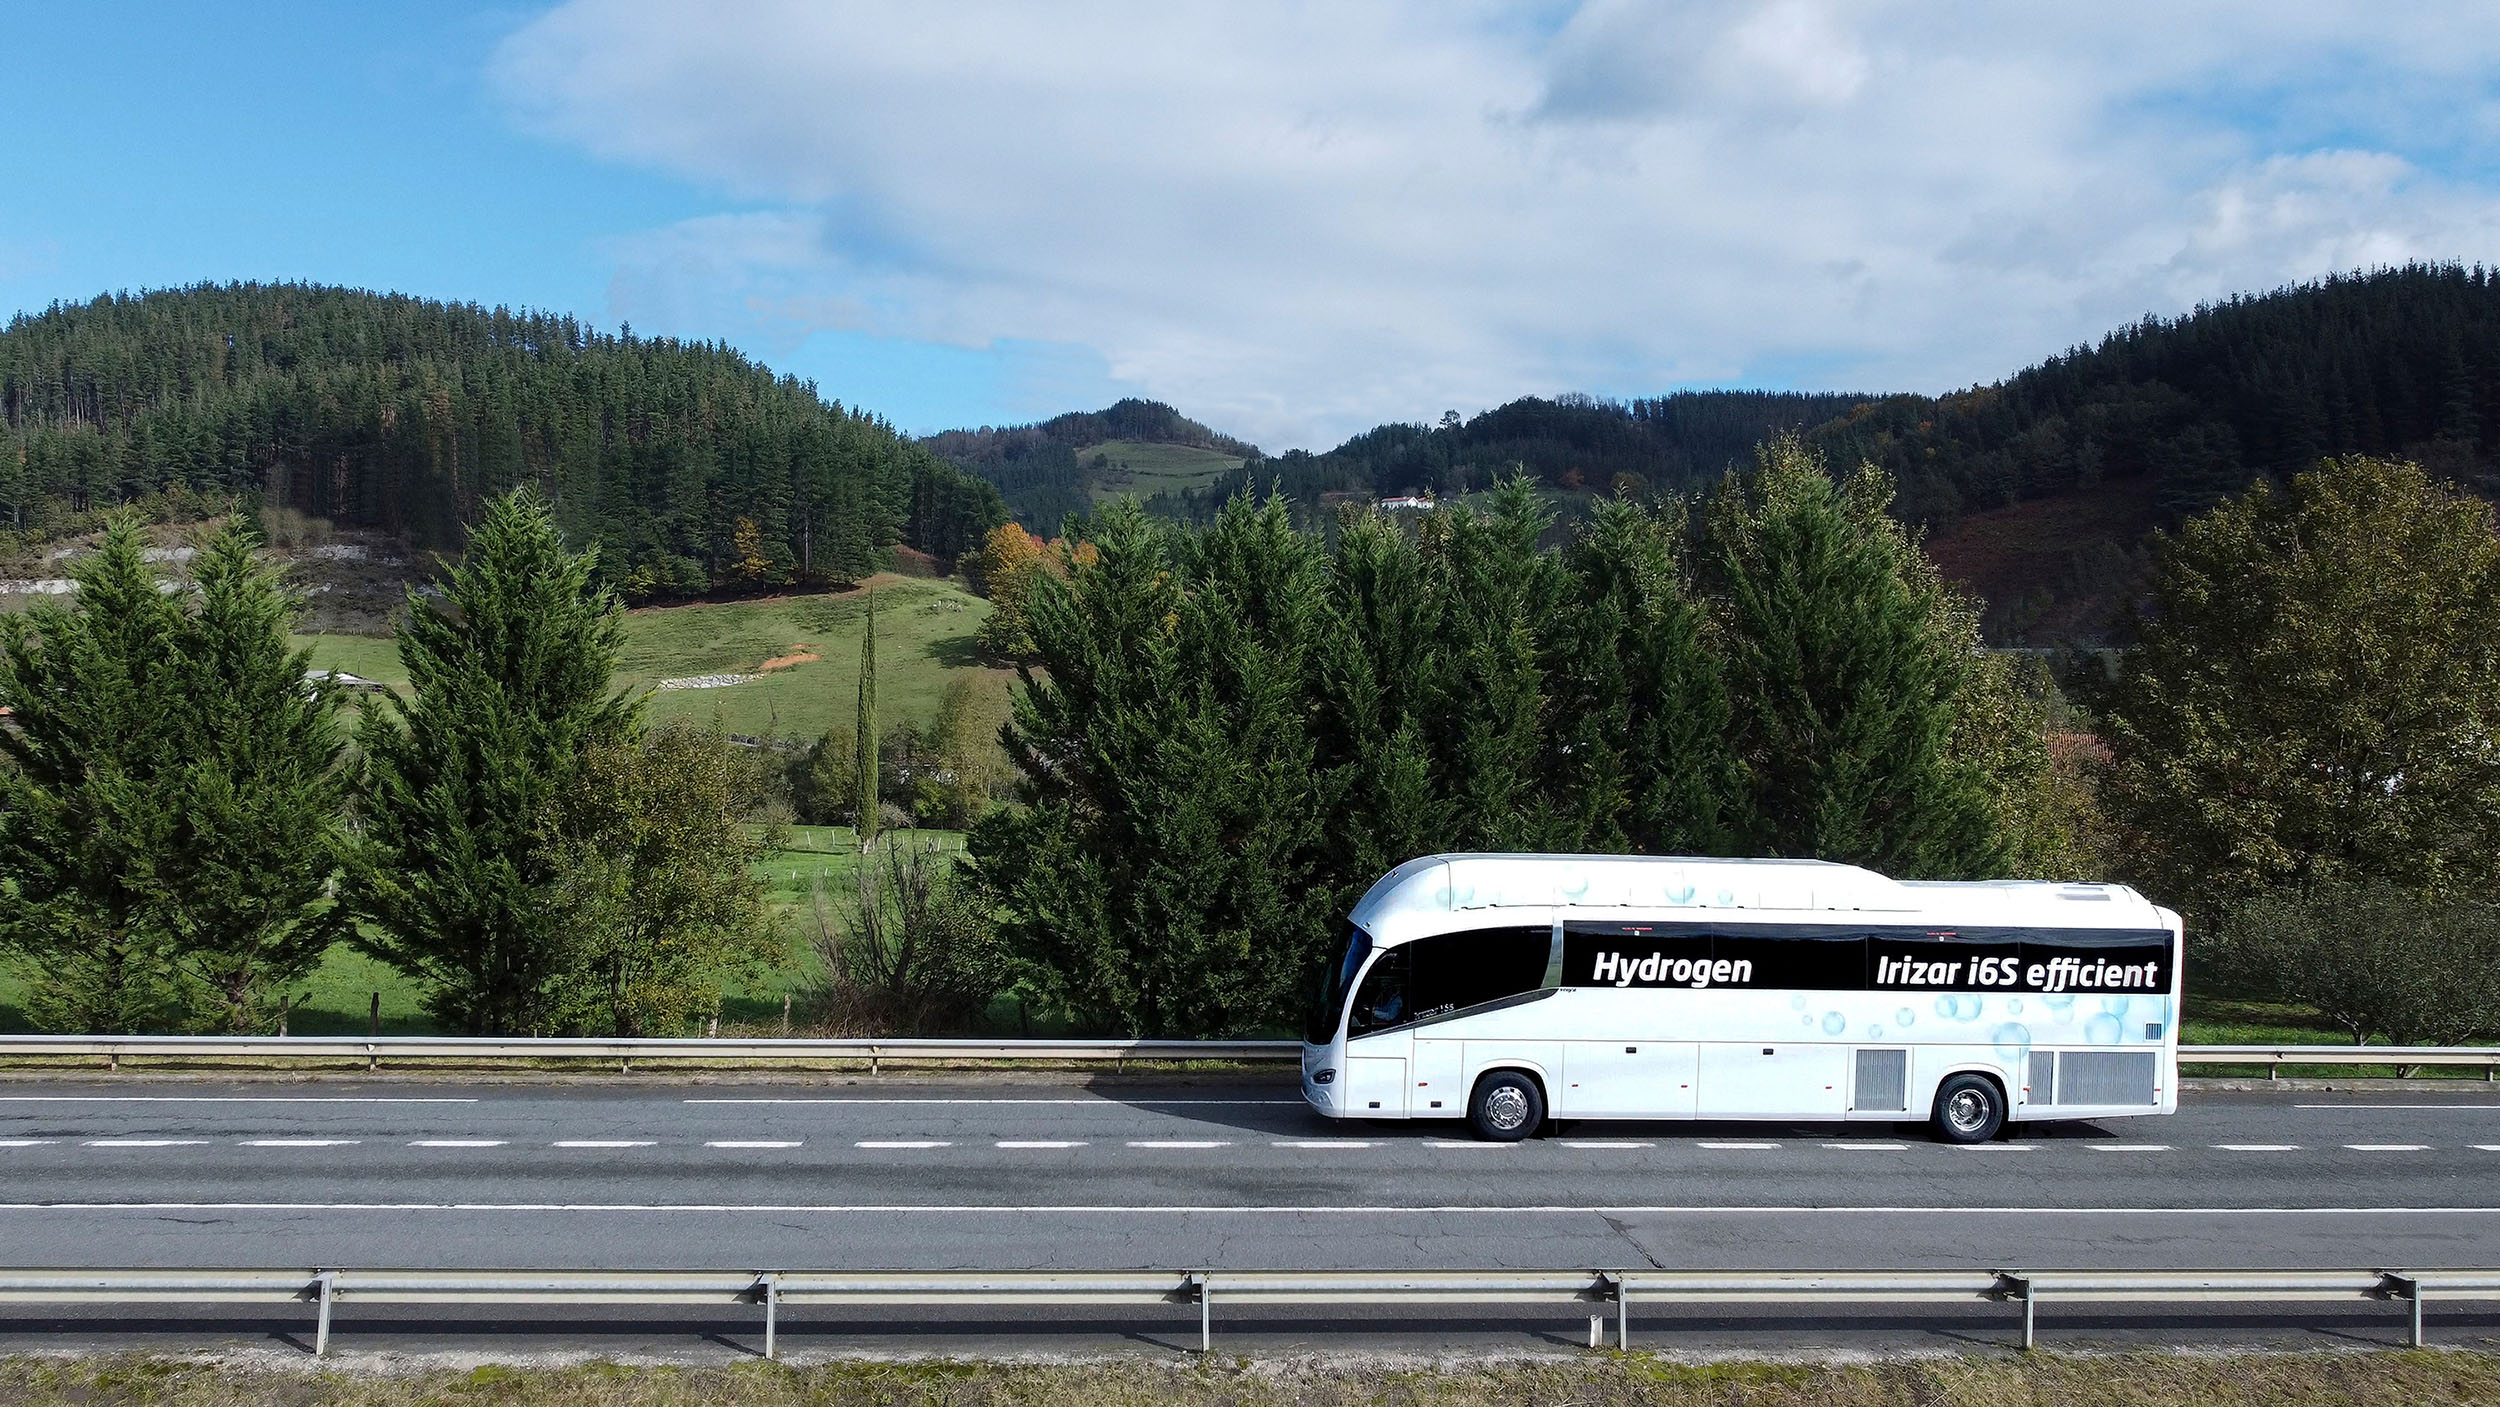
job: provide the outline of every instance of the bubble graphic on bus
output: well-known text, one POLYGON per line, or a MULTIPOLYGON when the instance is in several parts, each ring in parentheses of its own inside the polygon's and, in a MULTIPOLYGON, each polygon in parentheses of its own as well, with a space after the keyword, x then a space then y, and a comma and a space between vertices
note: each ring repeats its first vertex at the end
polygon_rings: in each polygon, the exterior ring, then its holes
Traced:
POLYGON ((2092 1016, 2085 1022, 2083 1035, 2086 1041, 2093 1044, 2110 1045, 2119 1043, 2123 1029, 2123 1023, 2118 1015, 2106 1012, 2092 1016))
POLYGON ((2021 1015, 2024 1010, 2024 1002, 2020 997, 2009 999, 2006 1005, 2007 1013, 2013 1015, 2021 1015))
POLYGON ((1897 1026, 1905 1028, 1915 1025, 1916 1013, 1910 1007, 1901 1007, 1894 1015, 1894 1021, 1897 1026))
POLYGON ((1982 1010, 1982 1002, 1977 996, 1965 994, 1940 995, 1934 1004, 1934 1010, 1938 1017, 1948 1020, 1965 1023, 1978 1019, 1982 1010))
POLYGON ((1837 1010, 1826 1013, 1822 1020, 1822 1029, 1827 1034, 1836 1036, 1843 1033, 1847 1026, 1847 1018, 1837 1010))
POLYGON ((2031 1033, 2025 1024, 2007 1021, 1994 1027, 1990 1033, 1990 1039, 2000 1057, 2009 1060, 2018 1060, 2028 1052, 2031 1044, 2031 1033))
POLYGON ((2132 999, 2123 995, 2103 997, 2100 1002, 2101 1012, 2122 1019, 2128 1015, 2132 999))
POLYGON ((1802 1012, 1807 1006, 1808 998, 1802 993, 1792 995, 1789 999, 1790 1009, 1802 1012))
POLYGON ((2060 1019, 2065 1019, 2071 1014, 2075 998, 2071 993, 2045 994, 2041 999, 2048 1011, 2060 1019))

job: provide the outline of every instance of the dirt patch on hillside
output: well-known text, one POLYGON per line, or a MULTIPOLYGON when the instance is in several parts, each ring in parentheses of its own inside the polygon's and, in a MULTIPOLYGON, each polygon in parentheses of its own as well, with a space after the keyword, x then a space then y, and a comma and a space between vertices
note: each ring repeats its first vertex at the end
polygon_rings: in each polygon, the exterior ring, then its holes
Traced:
POLYGON ((790 652, 766 660, 758 666, 758 673, 772 672, 807 663, 821 662, 821 656, 811 647, 800 645, 791 647, 790 652))

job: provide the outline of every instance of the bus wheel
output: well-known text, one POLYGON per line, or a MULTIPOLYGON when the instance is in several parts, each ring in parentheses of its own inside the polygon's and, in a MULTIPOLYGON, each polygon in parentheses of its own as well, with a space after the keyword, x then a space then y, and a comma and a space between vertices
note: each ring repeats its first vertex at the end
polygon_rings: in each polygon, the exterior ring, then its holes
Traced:
POLYGON ((1534 1081, 1517 1072, 1504 1071, 1488 1074, 1478 1081, 1469 1105, 1469 1121, 1476 1135, 1488 1141, 1515 1142, 1531 1136, 1542 1123, 1546 1114, 1543 1096, 1534 1081))
POLYGON ((1933 1130, 1942 1141, 1960 1144, 1983 1143, 1997 1136, 2005 1121, 2005 1100, 1996 1083, 1982 1076, 1965 1072, 1946 1078, 1937 1091, 1932 1119, 1933 1130))

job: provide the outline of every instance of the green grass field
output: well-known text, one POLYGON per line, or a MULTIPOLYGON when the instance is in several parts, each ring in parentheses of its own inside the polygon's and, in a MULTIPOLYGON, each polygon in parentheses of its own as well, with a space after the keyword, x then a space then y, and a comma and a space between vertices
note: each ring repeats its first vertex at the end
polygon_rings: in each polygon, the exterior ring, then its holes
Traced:
POLYGON ((1245 462, 1239 457, 1187 446, 1121 441, 1109 441, 1075 451, 1080 463, 1100 455, 1107 461, 1104 472, 1092 481, 1091 492, 1097 501, 1128 495, 1144 499, 1162 493, 1205 487, 1245 462))
MULTIPOLYGON (((810 739, 853 717, 869 588, 876 594, 879 641, 879 713, 883 724, 929 718, 952 680, 972 680, 991 721, 1003 720, 1013 672, 984 663, 972 640, 990 605, 955 582, 880 574, 859 590, 643 608, 629 612, 617 681, 624 687, 650 691, 649 716, 656 721, 687 720, 742 734, 810 739), (760 677, 724 687, 658 690, 661 679, 751 674, 760 677)), ((312 647, 314 667, 344 670, 404 690, 407 677, 388 638, 326 634, 298 638, 312 647)))

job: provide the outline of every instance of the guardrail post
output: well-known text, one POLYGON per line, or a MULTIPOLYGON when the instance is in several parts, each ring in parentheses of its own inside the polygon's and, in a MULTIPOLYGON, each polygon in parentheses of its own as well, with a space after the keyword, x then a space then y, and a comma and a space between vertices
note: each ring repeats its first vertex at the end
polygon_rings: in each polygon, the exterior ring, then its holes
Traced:
POLYGON ((2009 1297, 2017 1297, 2022 1305, 2021 1348, 2027 1353, 2036 1347, 2036 1289, 2030 1277, 2023 1274, 1999 1271, 1998 1275, 2002 1288, 2001 1293, 2009 1297))
POLYGON ((320 1270, 316 1276, 318 1306, 315 1351, 317 1357, 326 1357, 330 1333, 336 1274, 334 1270, 320 1270))
POLYGON ((769 1361, 775 1360, 777 1356, 777 1341, 778 1278, 776 1272, 764 1272, 758 1276, 757 1297, 765 1308, 763 1357, 769 1361))
POLYGON ((2387 1294, 2405 1299, 2409 1304, 2409 1345, 2418 1348, 2425 1346, 2422 1289, 2417 1278, 2402 1273, 2382 1272, 2387 1294))
POLYGON ((1629 1341, 1628 1311, 1630 1295, 1621 1272, 1597 1271, 1596 1279, 1601 1290, 1610 1291, 1616 1310, 1616 1346, 1619 1351, 1628 1351, 1629 1341))
POLYGON ((1201 1312, 1201 1336, 1200 1351, 1203 1355, 1211 1352, 1211 1289, 1208 1275, 1204 1272, 1189 1272, 1187 1280, 1194 1289, 1201 1312))

